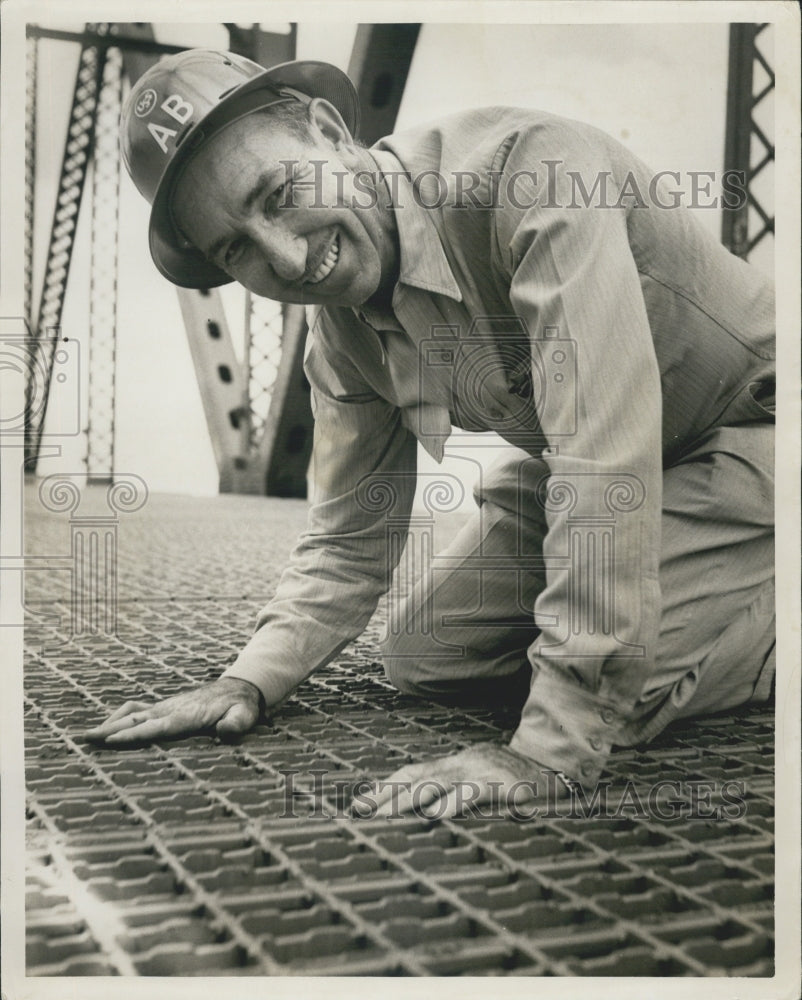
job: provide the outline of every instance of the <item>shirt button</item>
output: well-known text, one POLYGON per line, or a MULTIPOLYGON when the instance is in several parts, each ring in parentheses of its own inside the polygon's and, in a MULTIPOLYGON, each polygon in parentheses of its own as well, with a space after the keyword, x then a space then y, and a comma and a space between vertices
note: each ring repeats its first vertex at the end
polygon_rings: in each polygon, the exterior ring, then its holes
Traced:
POLYGON ((602 719, 604 723, 609 724, 613 722, 614 716, 614 711, 609 708, 603 708, 600 714, 602 719))
POLYGON ((602 748, 602 744, 601 740, 597 737, 591 737, 589 740, 589 744, 593 750, 598 751, 602 748))

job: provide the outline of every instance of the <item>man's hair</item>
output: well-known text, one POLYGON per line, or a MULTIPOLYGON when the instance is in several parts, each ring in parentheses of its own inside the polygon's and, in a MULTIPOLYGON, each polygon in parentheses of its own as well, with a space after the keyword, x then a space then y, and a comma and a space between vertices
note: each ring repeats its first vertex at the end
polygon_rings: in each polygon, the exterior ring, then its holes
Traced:
MULTIPOLYGON (((308 113, 308 105, 299 100, 291 100, 268 106, 252 113, 256 115, 261 115, 269 119, 271 124, 285 127, 292 134, 301 139, 307 139, 311 137, 311 131, 308 113)), ((351 136, 352 143, 356 146, 362 148, 367 148, 363 141, 351 136)))
POLYGON ((296 136, 303 139, 311 137, 307 107, 302 101, 296 99, 268 106, 253 113, 268 118, 273 125, 282 126, 296 136))

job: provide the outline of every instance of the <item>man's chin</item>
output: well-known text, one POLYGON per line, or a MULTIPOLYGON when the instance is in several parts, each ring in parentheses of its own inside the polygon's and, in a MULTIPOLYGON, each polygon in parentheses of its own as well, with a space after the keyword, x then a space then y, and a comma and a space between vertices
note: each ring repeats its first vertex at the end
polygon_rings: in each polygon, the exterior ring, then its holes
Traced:
POLYGON ((357 308, 366 304, 376 295, 379 284, 378 277, 360 272, 356 280, 342 280, 346 276, 332 275, 336 279, 329 287, 326 281, 321 282, 319 287, 314 284, 306 284, 298 290, 280 297, 274 296, 275 300, 288 304, 311 305, 357 308))

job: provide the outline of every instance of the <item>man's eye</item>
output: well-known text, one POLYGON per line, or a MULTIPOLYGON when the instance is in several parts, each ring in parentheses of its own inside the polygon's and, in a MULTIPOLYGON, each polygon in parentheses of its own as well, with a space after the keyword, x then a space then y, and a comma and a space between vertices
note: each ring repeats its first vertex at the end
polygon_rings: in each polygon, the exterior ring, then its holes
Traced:
POLYGON ((243 247, 243 241, 238 240, 231 243, 226 247, 223 258, 225 266, 229 267, 236 263, 240 257, 243 247))
POLYGON ((285 207, 290 204, 291 181, 285 181, 273 190, 268 200, 268 207, 277 208, 285 207))

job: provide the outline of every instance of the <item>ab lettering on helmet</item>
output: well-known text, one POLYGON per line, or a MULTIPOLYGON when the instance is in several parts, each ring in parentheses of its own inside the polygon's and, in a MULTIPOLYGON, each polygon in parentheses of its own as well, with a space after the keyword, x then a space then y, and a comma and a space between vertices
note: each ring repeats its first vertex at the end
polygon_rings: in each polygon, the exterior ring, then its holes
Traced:
MULTIPOLYGON (((166 98, 160 107, 178 123, 183 125, 190 118, 194 110, 193 105, 177 94, 172 94, 166 98)), ((177 136, 177 130, 151 122, 147 127, 164 154, 168 153, 167 141, 177 136)))

